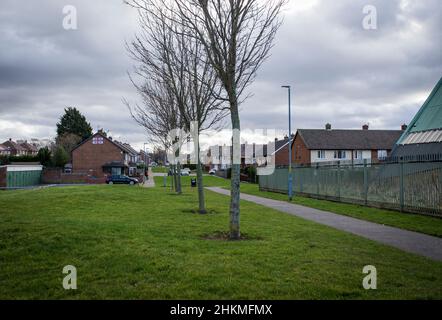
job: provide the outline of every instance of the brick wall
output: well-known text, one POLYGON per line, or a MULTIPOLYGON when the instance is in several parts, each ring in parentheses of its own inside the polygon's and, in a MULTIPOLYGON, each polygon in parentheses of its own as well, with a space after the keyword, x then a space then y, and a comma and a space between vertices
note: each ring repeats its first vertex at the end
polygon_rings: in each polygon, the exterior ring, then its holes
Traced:
POLYGON ((42 174, 42 184, 60 184, 61 182, 61 176, 62 170, 57 168, 56 169, 52 168, 44 168, 42 174))
POLYGON ((92 173, 99 177, 104 176, 103 167, 104 164, 115 161, 118 162, 124 162, 124 157, 120 148, 119 148, 105 137, 102 144, 93 144, 92 139, 88 140, 72 152, 72 156, 73 172, 76 173, 84 173, 82 172, 92 173))
POLYGON ((5 167, 1 167, 0 170, 0 188, 6 188, 7 186, 7 168, 5 167))
POLYGON ((304 139, 301 139, 299 135, 297 135, 294 142, 294 146, 296 149, 296 156, 295 163, 298 164, 310 164, 311 162, 311 150, 308 149, 303 140, 304 139))
POLYGON ((98 175, 92 171, 91 173, 85 172, 78 172, 70 174, 63 173, 62 169, 54 168, 44 168, 42 175, 42 183, 45 184, 104 184, 106 181, 106 175, 104 174, 98 175))
MULTIPOLYGON (((371 157, 372 163, 379 163, 380 161, 378 157, 378 150, 372 150, 371 153, 371 157)), ((387 150, 387 157, 390 157, 392 154, 392 150, 387 150)))
MULTIPOLYGON (((289 157, 288 159, 289 151, 289 147, 287 144, 285 147, 275 154, 275 165, 278 166, 288 166, 289 164, 289 157)), ((292 146, 292 163, 296 162, 295 161, 294 154, 294 146, 292 146)))

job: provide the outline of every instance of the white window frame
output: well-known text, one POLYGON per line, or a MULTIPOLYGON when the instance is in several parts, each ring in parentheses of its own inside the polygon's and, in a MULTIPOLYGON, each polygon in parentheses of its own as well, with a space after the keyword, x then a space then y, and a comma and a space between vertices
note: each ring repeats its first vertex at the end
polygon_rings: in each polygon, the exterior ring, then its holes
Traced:
POLYGON ((378 150, 377 153, 378 159, 384 159, 388 157, 388 150, 378 150))
POLYGON ((361 150, 355 150, 354 153, 354 159, 357 160, 362 160, 363 158, 363 151, 361 150))
POLYGON ((340 159, 338 160, 346 159, 346 151, 344 150, 335 150, 334 153, 334 159, 340 159), (339 156, 340 154, 340 158, 339 156))
POLYGON ((104 143, 104 138, 102 137, 94 137, 92 140, 92 144, 95 145, 103 145, 104 143))
POLYGON ((325 150, 318 150, 317 153, 317 159, 321 159, 320 160, 326 159, 326 154, 325 150))

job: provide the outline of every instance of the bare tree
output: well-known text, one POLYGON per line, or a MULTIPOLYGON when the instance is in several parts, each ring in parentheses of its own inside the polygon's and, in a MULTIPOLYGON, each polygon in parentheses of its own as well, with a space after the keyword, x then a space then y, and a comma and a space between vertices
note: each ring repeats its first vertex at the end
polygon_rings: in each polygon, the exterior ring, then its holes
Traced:
MULTIPOLYGON (((178 106, 183 117, 185 128, 187 132, 193 131, 197 128, 194 140, 196 160, 197 164, 197 179, 199 206, 199 213, 203 214, 206 213, 203 178, 203 173, 200 152, 199 134, 203 131, 209 129, 216 129, 220 123, 227 114, 226 110, 223 106, 224 101, 219 99, 222 89, 220 85, 215 71, 212 67, 208 59, 205 59, 205 53, 204 48, 197 38, 188 36, 188 30, 183 29, 186 25, 170 20, 162 19, 160 23, 169 22, 168 28, 161 30, 173 37, 172 41, 166 41, 164 51, 164 61, 168 68, 166 77, 171 89, 175 94, 175 98, 180 101, 178 106), (170 33, 169 28, 173 28, 174 32, 170 33), (192 129, 192 125, 197 127, 192 129)), ((162 39, 166 39, 169 36, 165 35, 162 39)))
POLYGON ((232 128, 234 132, 232 139, 233 146, 230 215, 230 239, 240 239, 240 165, 237 160, 240 156, 240 137, 237 133, 241 130, 239 111, 239 106, 242 101, 245 90, 253 81, 259 68, 269 55, 276 33, 282 22, 280 14, 287 0, 175 0, 156 3, 158 5, 167 6, 169 10, 175 13, 171 18, 179 22, 184 21, 185 29, 189 30, 189 36, 194 36, 200 41, 205 50, 207 58, 221 83, 228 99, 232 128))
MULTIPOLYGON (((173 94, 171 93, 167 84, 159 79, 148 77, 143 77, 144 83, 141 85, 136 84, 131 78, 132 82, 142 99, 142 105, 131 106, 127 101, 124 101, 128 108, 133 119, 141 126, 145 129, 152 143, 162 145, 166 152, 170 149, 175 141, 171 141, 168 134, 177 127, 181 121, 179 111, 174 100, 173 94)), ((177 193, 181 193, 181 183, 179 177, 176 176, 177 169, 174 164, 173 170, 174 174, 174 186, 177 193)), ((142 68, 137 68, 136 73, 140 76, 144 75, 142 68)))
POLYGON ((189 36, 191 32, 183 21, 179 21, 176 11, 158 5, 154 0, 134 0, 129 3, 139 10, 140 23, 142 27, 141 33, 132 44, 132 51, 143 63, 146 68, 167 84, 169 90, 172 94, 179 110, 184 128, 187 132, 191 131, 192 125, 196 124, 198 129, 195 144, 195 151, 197 163, 197 170, 199 205, 199 213, 206 213, 204 195, 203 176, 198 135, 204 130, 211 128, 216 128, 227 114, 226 109, 222 107, 223 100, 219 98, 222 90, 216 73, 206 56, 206 51, 197 37, 189 36))

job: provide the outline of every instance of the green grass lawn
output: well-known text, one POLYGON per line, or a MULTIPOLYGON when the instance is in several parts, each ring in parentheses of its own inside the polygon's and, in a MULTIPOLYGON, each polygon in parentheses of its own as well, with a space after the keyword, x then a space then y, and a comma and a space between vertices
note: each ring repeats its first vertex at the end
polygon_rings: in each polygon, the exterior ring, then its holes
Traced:
MULTIPOLYGON (((364 220, 386 225, 408 230, 427 234, 439 237, 442 237, 442 219, 433 217, 414 214, 403 213, 395 211, 367 207, 359 205, 342 203, 296 196, 293 203, 322 210, 328 211, 364 220)), ((248 194, 259 196, 276 200, 288 201, 287 195, 276 193, 259 191, 259 185, 243 183, 241 186, 241 192, 248 194)), ((204 183, 208 186, 218 186, 226 189, 230 189, 230 181, 216 177, 206 177, 204 183)), ((187 177, 184 177, 183 180, 186 185, 191 184, 187 177)), ((163 184, 162 179, 159 183, 163 184)))
MULTIPOLYGON (((439 237, 442 237, 442 219, 434 217, 415 214, 403 213, 396 211, 367 207, 359 205, 335 202, 304 197, 295 197, 293 203, 322 210, 328 211, 364 220, 417 232, 423 233, 439 237)), ((269 192, 260 192, 258 185, 246 184, 242 184, 241 187, 244 193, 265 197, 278 200, 288 201, 287 195, 269 192)))
MULTIPOLYGON (((197 204, 196 190, 186 187, 183 195, 177 196, 159 185, 152 189, 123 186, 100 186, 57 188, 37 190, 0 192, 0 299, 274 299, 442 299, 442 264, 361 238, 247 202, 241 202, 241 216, 242 230, 251 240, 237 242, 206 240, 204 236, 227 230, 229 197, 207 192, 208 215, 193 214, 197 204), (367 291, 362 288, 362 268, 367 265, 376 265, 378 273, 378 290, 367 291), (78 290, 67 291, 62 288, 62 268, 67 265, 75 265, 78 273, 78 290)), ((209 178, 213 183, 225 181, 209 178)))
POLYGON ((167 167, 160 166, 156 166, 158 167, 153 167, 152 170, 152 172, 157 173, 165 173, 169 170, 168 169, 167 167))

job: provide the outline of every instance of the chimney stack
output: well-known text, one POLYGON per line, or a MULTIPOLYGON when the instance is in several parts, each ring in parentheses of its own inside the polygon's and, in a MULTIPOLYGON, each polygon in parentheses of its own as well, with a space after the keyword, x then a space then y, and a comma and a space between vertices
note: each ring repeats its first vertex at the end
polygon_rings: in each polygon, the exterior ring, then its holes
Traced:
POLYGON ((403 131, 407 130, 408 126, 409 125, 404 124, 401 126, 401 130, 403 131))
POLYGON ((364 125, 363 125, 362 129, 365 130, 369 130, 369 126, 370 125, 366 124, 364 125))
POLYGON ((328 130, 332 130, 332 125, 329 123, 328 122, 325 126, 325 129, 328 130))

